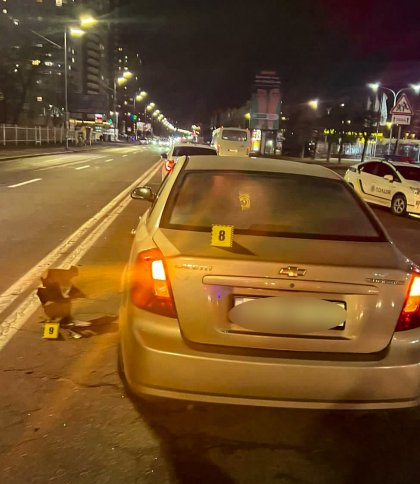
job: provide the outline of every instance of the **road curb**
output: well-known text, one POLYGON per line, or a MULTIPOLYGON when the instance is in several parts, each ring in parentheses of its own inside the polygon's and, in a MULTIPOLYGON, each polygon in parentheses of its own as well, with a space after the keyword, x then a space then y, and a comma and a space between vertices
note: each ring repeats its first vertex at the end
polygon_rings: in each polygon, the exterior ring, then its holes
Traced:
POLYGON ((23 158, 31 158, 35 157, 48 156, 59 155, 69 153, 73 151, 56 151, 58 152, 37 153, 23 154, 19 155, 2 157, 0 155, 0 162, 2 161, 6 161, 23 158))
POLYGON ((16 159, 27 158, 39 157, 44 156, 48 156, 61 155, 71 153, 81 153, 95 150, 103 148, 105 146, 96 146, 92 147, 77 150, 79 149, 73 149, 58 151, 50 152, 36 153, 32 152, 28 154, 24 154, 7 156, 3 157, 0 154, 0 161, 7 161, 16 159))

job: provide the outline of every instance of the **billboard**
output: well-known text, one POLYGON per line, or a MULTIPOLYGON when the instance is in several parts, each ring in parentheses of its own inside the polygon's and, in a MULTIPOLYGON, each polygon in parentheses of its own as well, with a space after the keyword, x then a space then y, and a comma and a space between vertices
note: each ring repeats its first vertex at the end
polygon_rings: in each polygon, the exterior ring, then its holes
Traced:
POLYGON ((256 75, 254 83, 254 91, 251 100, 251 112, 250 129, 275 130, 279 130, 279 125, 281 105, 280 86, 280 80, 276 71, 268 70, 263 70, 256 75))

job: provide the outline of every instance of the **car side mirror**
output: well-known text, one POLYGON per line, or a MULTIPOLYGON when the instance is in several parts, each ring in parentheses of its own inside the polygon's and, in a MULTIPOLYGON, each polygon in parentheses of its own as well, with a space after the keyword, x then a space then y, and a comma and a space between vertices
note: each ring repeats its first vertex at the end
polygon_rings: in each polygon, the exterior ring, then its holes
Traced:
POLYGON ((161 157, 165 159, 169 158, 168 157, 168 154, 166 153, 161 153, 161 157))
POLYGON ((385 174, 383 178, 388 181, 391 182, 395 181, 394 180, 394 179, 393 175, 389 174, 386 175, 385 174))
POLYGON ((155 200, 156 196, 153 192, 150 186, 141 186, 141 187, 137 187, 131 192, 131 196, 133 199, 137 199, 152 202, 155 200))

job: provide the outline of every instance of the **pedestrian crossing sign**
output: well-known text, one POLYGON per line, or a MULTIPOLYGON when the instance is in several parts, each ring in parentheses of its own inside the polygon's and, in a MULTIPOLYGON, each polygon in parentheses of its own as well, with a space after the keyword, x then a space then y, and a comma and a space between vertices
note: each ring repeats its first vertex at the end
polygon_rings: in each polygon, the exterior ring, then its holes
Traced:
POLYGON ((406 94, 404 92, 397 100, 396 104, 395 105, 391 110, 391 114, 398 115, 410 115, 410 116, 414 114, 414 112, 406 94))

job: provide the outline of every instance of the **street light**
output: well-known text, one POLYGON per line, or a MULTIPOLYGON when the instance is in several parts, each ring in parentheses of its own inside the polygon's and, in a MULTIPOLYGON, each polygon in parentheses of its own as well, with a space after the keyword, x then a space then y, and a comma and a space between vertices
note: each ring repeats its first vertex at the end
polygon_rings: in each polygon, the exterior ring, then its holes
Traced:
POLYGON ((319 101, 318 99, 315 99, 308 101, 308 105, 314 110, 317 110, 318 109, 319 101))
POLYGON ((119 120, 117 108, 117 86, 120 86, 126 83, 129 79, 133 77, 133 73, 129 71, 125 71, 121 76, 119 71, 114 77, 113 93, 114 109, 114 141, 118 141, 118 128, 119 120))
POLYGON ((127 70, 123 72, 123 77, 126 79, 131 79, 133 77, 133 73, 130 71, 127 70))
MULTIPOLYGON (((64 119, 65 141, 65 147, 67 151, 69 147, 68 140, 69 115, 68 102, 68 51, 67 46, 68 34, 74 37, 82 37, 86 32, 81 28, 65 25, 64 30, 64 46, 60 45, 36 31, 31 29, 30 32, 44 40, 58 49, 63 49, 64 59, 64 119)), ((85 15, 80 18, 80 25, 84 27, 89 27, 93 25, 98 21, 89 15, 85 15)), ((32 65, 40 65, 40 60, 36 59, 32 61, 32 65)), ((13 23, 18 26, 19 24, 19 19, 12 19, 13 23)))
POLYGON ((97 23, 97 19, 96 19, 90 15, 82 15, 80 18, 80 25, 83 27, 90 27, 96 24, 97 23))
MULTIPOLYGON (((64 68, 65 72, 64 79, 65 87, 64 85, 65 95, 65 118, 64 122, 65 128, 65 149, 68 150, 69 148, 68 132, 69 130, 69 120, 68 97, 68 58, 67 37, 69 32, 71 36, 78 37, 83 36, 85 32, 83 29, 72 27, 67 27, 67 25, 64 29, 64 68)), ((91 22, 95 19, 90 16, 91 22)), ((89 24, 94 25, 94 22, 89 24)), ((85 26, 89 26, 86 23, 85 26)))
POLYGON ((420 83, 416 84, 410 84, 410 86, 414 91, 417 95, 418 94, 420 93, 420 83))
MULTIPOLYGON (((141 91, 136 95, 134 95, 133 100, 133 113, 136 114, 136 101, 139 102, 143 101, 146 96, 147 98, 147 92, 145 91, 141 91)), ((133 119, 133 130, 135 134, 135 138, 137 141, 137 129, 135 128, 136 124, 135 125, 136 122, 134 118, 133 119)))

